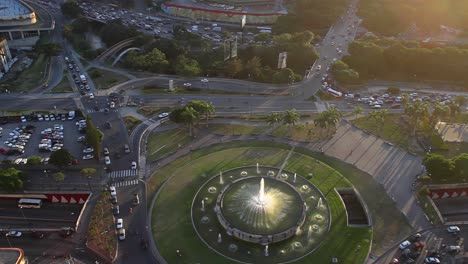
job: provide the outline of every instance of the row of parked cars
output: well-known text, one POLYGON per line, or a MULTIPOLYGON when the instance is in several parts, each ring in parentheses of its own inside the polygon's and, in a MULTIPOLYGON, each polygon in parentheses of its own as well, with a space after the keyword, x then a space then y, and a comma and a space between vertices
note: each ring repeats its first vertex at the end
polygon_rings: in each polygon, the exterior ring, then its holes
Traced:
POLYGON ((29 125, 27 126, 23 126, 17 127, 14 129, 8 134, 9 136, 5 142, 4 143, 5 147, 9 148, 8 152, 5 148, 0 148, 0 153, 8 155, 23 154, 24 154, 24 149, 34 131, 35 126, 29 125))
POLYGON ((41 133, 41 140, 38 146, 40 152, 46 152, 51 151, 53 152, 63 148, 64 138, 64 129, 63 125, 59 124, 55 124, 54 127, 44 129, 41 133))
MULTIPOLYGON (((113 215, 116 216, 120 214, 120 210, 117 199, 117 194, 115 186, 110 186, 109 189, 111 197, 112 204, 114 205, 113 208, 113 215)), ((119 240, 121 241, 125 240, 126 236, 126 231, 124 227, 123 226, 123 220, 122 218, 118 218, 116 221, 116 227, 119 240)))

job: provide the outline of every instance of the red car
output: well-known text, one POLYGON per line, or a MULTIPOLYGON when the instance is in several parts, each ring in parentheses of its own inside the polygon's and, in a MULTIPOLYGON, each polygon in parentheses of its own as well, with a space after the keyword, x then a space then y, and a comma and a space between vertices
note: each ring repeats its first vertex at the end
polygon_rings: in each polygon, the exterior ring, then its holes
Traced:
POLYGON ((5 149, 1 148, 0 149, 0 153, 6 155, 7 153, 7 151, 5 149))

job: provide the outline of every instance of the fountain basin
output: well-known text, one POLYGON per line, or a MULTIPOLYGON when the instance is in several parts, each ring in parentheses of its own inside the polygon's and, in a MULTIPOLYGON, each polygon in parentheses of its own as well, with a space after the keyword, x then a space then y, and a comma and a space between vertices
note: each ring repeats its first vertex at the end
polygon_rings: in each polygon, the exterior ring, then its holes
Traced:
POLYGON ((295 235, 297 229, 304 223, 306 216, 306 206, 301 196, 292 185, 284 181, 269 177, 252 176, 239 179, 234 181, 223 189, 219 195, 216 202, 215 210, 218 220, 228 234, 242 240, 264 245, 278 242, 289 238, 295 235))

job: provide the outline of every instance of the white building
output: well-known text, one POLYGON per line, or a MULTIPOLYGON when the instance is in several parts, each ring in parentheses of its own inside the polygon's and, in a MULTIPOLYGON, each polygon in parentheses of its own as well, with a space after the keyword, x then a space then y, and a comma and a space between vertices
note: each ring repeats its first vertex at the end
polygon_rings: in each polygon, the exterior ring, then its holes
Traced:
POLYGON ((4 74, 8 72, 11 67, 17 59, 12 57, 12 56, 9 49, 8 44, 6 39, 0 39, 0 79, 2 78, 4 74))

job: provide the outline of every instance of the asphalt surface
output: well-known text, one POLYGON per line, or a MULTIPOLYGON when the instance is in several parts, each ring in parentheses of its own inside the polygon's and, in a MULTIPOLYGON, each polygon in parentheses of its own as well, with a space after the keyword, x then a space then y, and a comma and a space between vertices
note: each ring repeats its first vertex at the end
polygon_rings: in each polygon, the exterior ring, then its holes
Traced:
POLYGON ((65 204, 44 202, 42 207, 38 209, 34 208, 18 208, 18 199, 2 199, 0 202, 0 228, 5 229, 13 230, 16 228, 28 228, 35 229, 52 228, 59 229, 63 227, 75 227, 79 215, 83 205, 75 204, 65 204))

